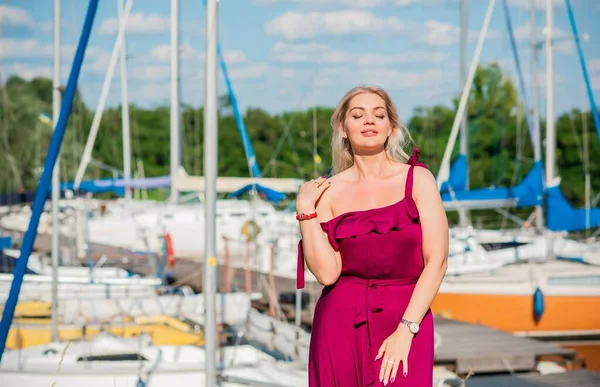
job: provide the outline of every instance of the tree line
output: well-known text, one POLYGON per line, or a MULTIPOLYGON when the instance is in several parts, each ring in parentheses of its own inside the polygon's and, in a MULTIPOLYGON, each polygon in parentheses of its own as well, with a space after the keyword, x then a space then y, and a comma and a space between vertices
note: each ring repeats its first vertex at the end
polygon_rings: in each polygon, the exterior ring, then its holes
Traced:
MULTIPOLYGON (((533 151, 528 131, 526 115, 513 81, 505 75, 497 64, 489 64, 477 70, 467 107, 469 142, 469 178, 471 188, 517 185, 533 165, 533 151)), ((46 78, 36 78, 29 81, 13 75, 0 88, 0 193, 34 191, 40 175, 52 131, 47 119, 52 113, 52 81, 46 78)), ((243 118, 263 176, 309 178, 327 173, 330 169, 331 116, 334 108, 319 106, 300 111, 292 111, 274 115, 255 107, 248 108, 243 118)), ((575 207, 584 204, 584 144, 587 137, 590 176, 600 176, 600 152, 592 116, 589 111, 574 110, 560 115, 556 121, 557 141, 556 160, 564 194, 575 207)), ((167 175, 169 171, 169 106, 161 106, 151 109, 129 105, 133 175, 146 177, 167 175)), ((422 159, 436 174, 444 151, 459 101, 456 97, 447 105, 417 107, 407 125, 417 145, 421 148, 422 159)), ((94 161, 87 169, 85 179, 118 176, 123 167, 121 125, 121 107, 105 109, 92 156, 94 161)), ((219 97, 219 158, 218 171, 220 176, 249 176, 249 171, 236 122, 227 96, 219 97)), ((77 92, 61 150, 61 181, 73 181, 80 161, 94 114, 77 92)), ((182 109, 182 165, 189 174, 201 175, 203 168, 203 108, 183 104, 182 109)), ((592 192, 600 192, 600 179, 592 179, 592 192)), ((542 141, 545 137, 544 122, 542 118, 542 141)), ((458 154, 458 143, 452 157, 458 154)))

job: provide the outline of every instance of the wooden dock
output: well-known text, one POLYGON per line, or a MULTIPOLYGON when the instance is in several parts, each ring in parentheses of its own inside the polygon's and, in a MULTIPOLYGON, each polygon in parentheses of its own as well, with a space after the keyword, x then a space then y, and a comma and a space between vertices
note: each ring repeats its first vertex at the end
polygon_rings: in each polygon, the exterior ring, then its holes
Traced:
POLYGON ((476 374, 506 372, 530 372, 535 370, 539 361, 551 357, 562 363, 573 363, 577 361, 577 356, 574 350, 561 347, 556 344, 544 342, 529 338, 519 337, 512 334, 484 326, 436 317, 435 322, 435 330, 441 337, 441 344, 435 355, 435 361, 436 365, 444 366, 460 375, 465 375, 472 371, 476 374))
POLYGON ((467 380, 465 387, 595 387, 600 386, 600 373, 595 372, 588 370, 576 370, 563 373, 543 375, 535 374, 488 376, 478 377, 467 380))

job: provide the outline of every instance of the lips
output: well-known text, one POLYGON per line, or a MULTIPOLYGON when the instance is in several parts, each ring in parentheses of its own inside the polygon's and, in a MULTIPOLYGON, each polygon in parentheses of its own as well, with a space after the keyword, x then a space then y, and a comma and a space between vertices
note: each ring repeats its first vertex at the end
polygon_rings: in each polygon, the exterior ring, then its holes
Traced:
POLYGON ((378 133, 378 131, 371 129, 367 130, 360 131, 363 136, 376 136, 378 133))

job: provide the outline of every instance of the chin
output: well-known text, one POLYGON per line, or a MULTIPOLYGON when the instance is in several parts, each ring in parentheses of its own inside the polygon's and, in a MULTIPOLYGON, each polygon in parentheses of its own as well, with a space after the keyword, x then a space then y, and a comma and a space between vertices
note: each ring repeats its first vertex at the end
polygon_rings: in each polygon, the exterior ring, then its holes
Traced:
POLYGON ((385 151, 384 143, 378 142, 374 142, 372 143, 367 143, 357 144, 355 148, 355 154, 359 154, 370 155, 380 153, 385 151))

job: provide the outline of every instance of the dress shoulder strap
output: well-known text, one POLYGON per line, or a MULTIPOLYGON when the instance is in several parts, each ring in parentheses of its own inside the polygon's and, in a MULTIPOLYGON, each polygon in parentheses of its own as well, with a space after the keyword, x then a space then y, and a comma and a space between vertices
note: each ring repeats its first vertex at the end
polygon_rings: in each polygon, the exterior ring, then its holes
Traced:
POLYGON ((411 165, 410 166, 407 177, 406 181, 405 192, 405 197, 412 197, 414 168, 417 164, 419 166, 426 167, 425 164, 418 161, 420 156, 420 148, 414 148, 411 156, 406 163, 411 165))

